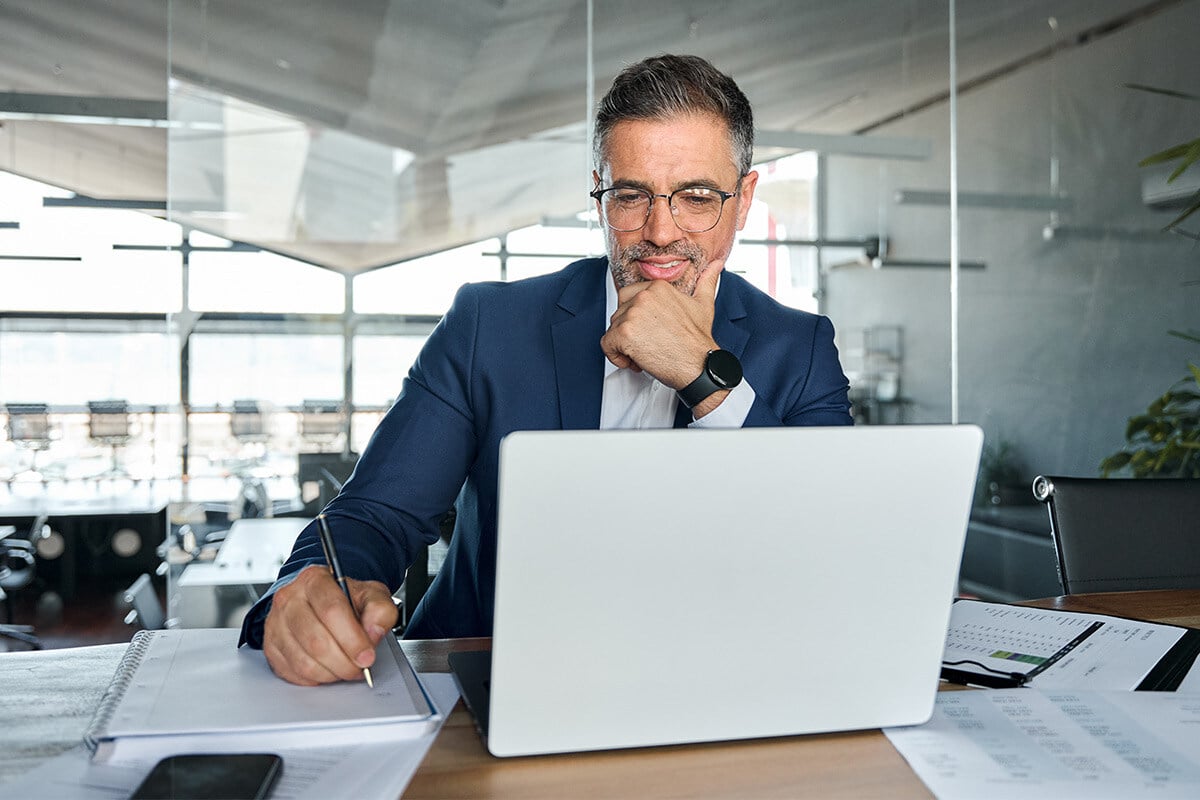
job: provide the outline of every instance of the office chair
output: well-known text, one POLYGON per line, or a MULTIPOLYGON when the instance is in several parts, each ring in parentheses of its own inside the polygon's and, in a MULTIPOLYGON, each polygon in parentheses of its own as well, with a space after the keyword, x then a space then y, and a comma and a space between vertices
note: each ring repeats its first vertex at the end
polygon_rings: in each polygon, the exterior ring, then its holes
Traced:
POLYGON ((302 511, 305 516, 315 517, 341 489, 352 473, 357 463, 359 453, 349 452, 297 453, 297 480, 303 505, 302 511))
POLYGON ((129 443, 131 436, 131 425, 128 404, 125 400, 88 401, 89 417, 89 438, 98 443, 110 447, 111 463, 109 470, 95 477, 104 478, 128 477, 128 472, 120 465, 119 448, 129 443))
POLYGON ((399 600, 400 621, 397 627, 398 632, 403 632, 411 620, 417 606, 427 591, 444 559, 446 549, 452 536, 456 520, 456 509, 452 507, 442 517, 439 523, 439 541, 430 546, 423 546, 415 553, 412 562, 406 570, 405 577, 395 597, 399 600), (437 559, 431 559, 431 551, 436 551, 437 559))
POLYGON ((1038 476, 1033 483, 1034 497, 1047 505, 1058 564, 1059 577, 1064 593, 1200 588, 1200 479, 1112 479, 1038 476))
POLYGON ((230 417, 231 433, 239 442, 254 443, 267 441, 267 434, 263 410, 258 402, 254 400, 234 400, 232 412, 230 417))
POLYGON ((19 537, 16 526, 0 526, 0 600, 5 606, 5 622, 0 625, 0 635, 29 645, 34 649, 42 649, 41 641, 34 635, 32 626, 14 624, 15 593, 32 584, 36 575, 36 548, 33 538, 41 533, 46 521, 46 516, 38 516, 31 527, 31 535, 26 538, 19 537))
POLYGON ((51 446, 52 436, 47 404, 38 403, 8 403, 6 407, 7 418, 6 431, 8 438, 18 447, 32 451, 31 461, 29 467, 14 474, 10 480, 15 480, 22 475, 29 475, 40 482, 45 480, 38 468, 37 455, 40 451, 46 450, 51 446))
POLYGON ((153 630, 160 629, 166 626, 166 619, 164 610, 149 574, 143 572, 126 591, 123 596, 124 601, 131 606, 131 611, 124 617, 124 623, 132 625, 136 623, 145 630, 153 630))
POLYGON ((300 436, 303 441, 316 447, 317 452, 323 452, 327 446, 331 446, 339 440, 343 432, 343 418, 339 401, 329 400, 304 400, 301 407, 300 418, 300 436))

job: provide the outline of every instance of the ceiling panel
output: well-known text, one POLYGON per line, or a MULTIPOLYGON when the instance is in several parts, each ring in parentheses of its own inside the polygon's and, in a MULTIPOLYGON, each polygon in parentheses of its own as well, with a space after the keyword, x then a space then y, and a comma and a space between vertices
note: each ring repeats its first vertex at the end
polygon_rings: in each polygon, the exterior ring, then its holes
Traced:
MULTIPOLYGON (((168 149, 170 145, 173 214, 196 227, 261 245, 345 272, 357 272, 586 208, 587 4, 582 0, 360 0, 337 4, 316 0, 175 0, 168 4, 146 0, 3 0, 0 4, 0 91, 170 100, 171 117, 196 125, 172 130, 7 119, 0 130, 0 168, 98 197, 164 199, 168 193, 168 149)), ((759 128, 843 134, 862 131, 942 97, 948 88, 946 3, 932 0, 606 0, 594 6, 595 92, 601 93, 620 68, 654 52, 695 52, 735 76, 754 104, 759 128)), ((956 4, 960 85, 1181 2, 961 0, 956 4)))

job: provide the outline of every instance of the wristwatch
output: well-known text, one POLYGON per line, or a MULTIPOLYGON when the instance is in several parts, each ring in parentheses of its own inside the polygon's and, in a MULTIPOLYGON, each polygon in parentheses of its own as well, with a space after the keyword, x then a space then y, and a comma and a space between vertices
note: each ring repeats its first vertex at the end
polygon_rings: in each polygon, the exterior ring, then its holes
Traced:
POLYGON ((742 367, 737 357, 729 351, 718 349, 709 351, 705 359, 703 372, 695 380, 677 392, 678 397, 690 410, 717 391, 734 388, 742 381, 743 375, 742 367))

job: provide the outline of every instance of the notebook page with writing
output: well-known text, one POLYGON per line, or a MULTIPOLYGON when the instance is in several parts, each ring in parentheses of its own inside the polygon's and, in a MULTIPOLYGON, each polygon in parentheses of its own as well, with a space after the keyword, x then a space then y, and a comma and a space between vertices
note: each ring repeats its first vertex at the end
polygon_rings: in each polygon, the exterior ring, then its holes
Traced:
POLYGON ((315 687, 294 686, 273 675, 262 652, 237 647, 237 629, 181 629, 138 633, 99 707, 85 738, 101 760, 123 745, 140 739, 140 746, 155 748, 165 743, 150 740, 170 738, 176 746, 205 737, 218 736, 242 747, 256 740, 326 743, 331 735, 354 740, 354 731, 369 729, 374 737, 419 735, 436 712, 393 635, 381 641, 373 669, 374 689, 359 681, 315 687))

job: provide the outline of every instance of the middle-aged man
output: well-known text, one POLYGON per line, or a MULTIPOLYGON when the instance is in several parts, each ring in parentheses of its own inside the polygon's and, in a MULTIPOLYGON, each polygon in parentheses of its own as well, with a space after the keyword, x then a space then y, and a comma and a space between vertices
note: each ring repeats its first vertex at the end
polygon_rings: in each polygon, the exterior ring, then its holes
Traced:
MULTIPOLYGON (((702 58, 667 55, 648 59, 623 70, 597 109, 593 195, 606 230, 607 258, 584 259, 552 274, 516 282, 465 285, 419 355, 395 404, 380 424, 347 484, 326 510, 361 625, 325 567, 314 524, 305 528, 271 592, 246 615, 242 641, 263 649, 276 674, 301 685, 356 679, 374 660, 374 645, 398 620, 392 597, 417 549, 437 539, 439 522, 453 503, 458 514, 445 563, 415 612, 405 635, 416 639, 491 635, 495 576, 498 448, 501 438, 514 430, 677 427, 717 427, 851 424, 847 391, 829 319, 782 306, 724 267, 737 231, 745 225, 758 177, 751 169, 753 126, 750 104, 735 83, 702 58)), ((693 476, 676 502, 699 503, 732 464, 679 464, 693 476)), ((620 527, 623 493, 664 490, 630 463, 626 474, 612 476, 612 525, 620 527)))

